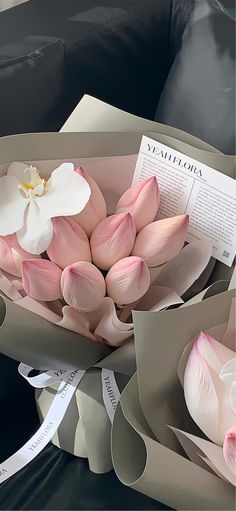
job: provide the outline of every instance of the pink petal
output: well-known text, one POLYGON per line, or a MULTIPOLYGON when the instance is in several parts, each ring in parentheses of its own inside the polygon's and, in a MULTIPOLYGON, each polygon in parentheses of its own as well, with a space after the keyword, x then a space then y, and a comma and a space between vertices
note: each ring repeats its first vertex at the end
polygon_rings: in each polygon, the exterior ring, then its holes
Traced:
POLYGON ((236 487, 236 425, 235 425, 227 431, 225 437, 223 447, 223 453, 225 461, 231 472, 234 477, 234 483, 236 487))
POLYGON ((198 348, 208 364, 210 366, 216 371, 220 374, 220 372, 223 366, 235 356, 235 352, 231 350, 215 339, 211 336, 207 334, 202 332, 197 341, 198 348))
POLYGON ((136 230, 134 222, 131 215, 128 213, 123 213, 119 214, 116 214, 106 218, 98 224, 92 234, 90 242, 93 262, 101 269, 108 269, 119 260, 129 255, 134 245, 136 230))
POLYGON ((23 261, 22 266, 22 270, 23 286, 26 293, 32 298, 36 300, 45 301, 52 301, 62 297, 60 286, 61 269, 54 263, 44 259, 40 260, 31 260, 23 261))
POLYGON ((82 167, 78 167, 75 171, 79 174, 86 180, 90 187, 91 191, 91 195, 89 201, 83 210, 79 214, 72 217, 72 219, 78 223, 82 227, 89 237, 97 224, 106 217, 106 205, 105 200, 101 191, 97 184, 94 180, 82 167))
POLYGON ((147 179, 130 188, 122 195, 117 204, 116 213, 129 212, 132 216, 135 222, 137 231, 138 232, 155 219, 159 207, 160 199, 160 194, 158 185, 156 177, 152 177, 147 179))
POLYGON ((231 408, 228 397, 226 385, 221 381, 219 376, 221 364, 220 360, 217 355, 222 356, 222 349, 218 347, 219 343, 202 332, 195 342, 189 356, 186 366, 184 376, 184 391, 186 403, 190 414, 195 422, 206 435, 215 443, 222 445, 223 443, 225 432, 234 422, 236 418, 231 408))
POLYGON ((132 254, 140 257, 144 259, 149 267, 158 266, 174 258, 180 251, 183 246, 187 234, 189 219, 188 215, 183 215, 170 218, 168 218, 154 222, 148 225, 141 230, 138 235, 133 249, 132 254))
POLYGON ((141 298, 145 294, 149 287, 150 283, 150 272, 145 262, 140 258, 131 256, 120 260, 113 265, 109 271, 106 277, 107 294, 113 299, 115 303, 122 304, 126 304, 131 303, 141 298))
MULTIPOLYGON (((21 248, 18 242, 15 234, 13 235, 9 235, 4 237, 0 237, 0 268, 8 273, 18 277, 22 276, 21 275, 21 265, 22 261, 26 259, 30 259, 35 258, 33 256, 21 248)), ((34 256, 38 258, 41 256, 34 256)))
POLYGON ((47 251, 50 260, 56 263, 62 269, 71 264, 78 261, 91 261, 91 255, 88 237, 83 229, 76 222, 71 219, 62 217, 53 218, 53 236, 52 241, 47 251))
POLYGON ((64 299, 70 306, 82 312, 93 310, 101 301, 104 298, 106 290, 104 277, 100 271, 92 264, 88 262, 78 262, 66 267, 63 272, 61 278, 61 287, 64 299))

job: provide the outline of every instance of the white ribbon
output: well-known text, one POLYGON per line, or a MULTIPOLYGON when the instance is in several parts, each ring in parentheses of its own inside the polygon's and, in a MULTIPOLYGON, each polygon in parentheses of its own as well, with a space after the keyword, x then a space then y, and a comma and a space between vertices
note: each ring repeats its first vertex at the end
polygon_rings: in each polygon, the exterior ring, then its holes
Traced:
MULTIPOLYGON (((60 425, 65 415, 70 402, 80 382, 86 371, 84 370, 65 370, 61 369, 57 370, 50 370, 33 377, 29 376, 30 372, 35 369, 27 364, 21 363, 18 368, 19 374, 23 377, 35 388, 45 388, 60 380, 61 380, 57 393, 41 426, 28 442, 9 458, 0 464, 0 484, 8 479, 32 461, 45 447, 50 441, 60 425)), ((103 401, 108 415, 112 424, 114 417, 116 408, 120 398, 120 393, 116 382, 113 370, 102 369, 101 373, 103 401)))
POLYGON ((38 375, 33 377, 29 377, 30 372, 34 370, 34 368, 26 364, 22 363, 18 366, 18 371, 20 375, 26 379, 30 385, 36 388, 44 388, 49 386, 53 384, 59 380, 63 380, 66 381, 68 374, 72 371, 72 367, 69 371, 65 369, 53 370, 49 370, 38 375))
POLYGON ((108 415, 110 419, 111 423, 113 423, 116 408, 120 398, 120 392, 116 382, 115 376, 113 371, 103 368, 101 372, 102 386, 102 392, 104 404, 108 415))
MULTIPOLYGON (((78 385, 85 373, 84 370, 65 371, 62 378, 66 380, 61 382, 58 391, 41 426, 29 441, 14 454, 2 463, 0 465, 0 484, 5 481, 24 467, 34 459, 44 448, 49 442, 57 430, 65 415, 69 404, 78 385)), ((27 372, 27 366, 23 368, 23 372, 27 372)), ((42 374, 47 375, 48 372, 42 374)))

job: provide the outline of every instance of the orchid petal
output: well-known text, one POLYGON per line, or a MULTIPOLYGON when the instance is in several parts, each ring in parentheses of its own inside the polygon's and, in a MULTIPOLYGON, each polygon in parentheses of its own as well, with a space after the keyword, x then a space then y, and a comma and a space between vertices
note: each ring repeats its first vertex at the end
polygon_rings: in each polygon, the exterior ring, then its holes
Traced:
POLYGON ((14 176, 18 181, 22 181, 26 182, 25 170, 28 168, 28 164, 21 162, 14 162, 10 164, 7 171, 7 176, 14 176))
POLYGON ((93 262, 101 269, 108 269, 119 260, 128 256, 132 249, 134 244, 136 231, 135 225, 131 215, 128 213, 121 213, 120 215, 116 214, 106 218, 98 224, 92 234, 90 242, 93 262))
POLYGON ((140 257, 130 257, 121 259, 112 266, 106 277, 107 294, 113 299, 115 303, 122 304, 126 304, 131 303, 141 298, 148 290, 150 283, 150 272, 145 262, 140 257))
POLYGON ((82 167, 78 167, 75 172, 81 175, 87 182, 91 190, 91 194, 88 202, 83 210, 79 214, 72 217, 73 220, 79 223, 79 224, 85 231, 89 237, 98 223, 105 218, 107 213, 105 200, 101 191, 97 184, 94 180, 82 167))
MULTIPOLYGON (((235 419, 235 415, 230 407, 225 384, 220 380, 219 376, 221 365, 221 358, 226 356, 222 348, 219 343, 202 332, 195 342, 192 349, 187 362, 184 375, 184 391, 186 403, 190 414, 195 422, 208 437, 217 444, 222 445, 225 433, 235 419)), ((223 347, 226 351, 227 357, 231 351, 223 347)))
POLYGON ((44 252, 48 247, 52 239, 53 233, 53 228, 51 220, 47 220, 43 219, 40 215, 40 211, 37 204, 35 200, 31 200, 26 212, 25 217, 25 222, 23 228, 17 232, 17 239, 19 243, 22 248, 30 253, 35 254, 40 254, 44 252))
POLYGON ((29 200, 22 196, 18 188, 18 182, 16 178, 10 175, 8 176, 4 176, 0 178, 0 235, 5 236, 9 234, 13 234, 21 229, 24 223, 24 213, 29 201, 29 200))
POLYGON ((52 220, 53 226, 53 235, 51 243, 48 248, 47 252, 50 260, 56 263, 60 267, 64 269, 67 266, 78 261, 91 261, 91 255, 89 241, 85 231, 74 221, 70 218, 57 217, 52 220))
POLYGON ((182 215, 171 218, 168 218, 151 223, 142 229, 137 236, 135 244, 133 249, 132 254, 140 257, 145 260, 148 266, 151 267, 158 266, 165 263, 176 256, 180 251, 183 246, 187 233, 189 219, 188 215, 182 215))
POLYGON ((61 287, 64 299, 70 306, 81 312, 84 312, 92 310, 97 307, 97 306, 105 296, 106 289, 104 277, 97 267, 88 262, 77 262, 65 268, 61 277, 61 287))
POLYGON ((64 163, 53 171, 46 185, 46 193, 43 195, 35 199, 40 209, 42 215, 45 220, 49 220, 51 218, 59 216, 68 216, 77 214, 85 207, 89 199, 91 191, 88 184, 84 178, 74 171, 74 165, 71 163, 64 163))
POLYGON ((225 461, 230 470, 234 476, 234 483, 236 487, 236 426, 234 426, 227 431, 225 437, 223 447, 223 453, 225 461))
POLYGON ((187 291, 203 272, 207 265, 211 257, 212 251, 212 244, 206 240, 198 240, 189 244, 181 250, 181 252, 173 259, 165 264, 158 275, 155 284, 166 287, 174 290, 180 297, 187 291))
POLYGON ((23 261, 22 266, 22 270, 23 286, 26 293, 31 297, 36 300, 45 301, 52 301, 62 297, 60 286, 60 279, 62 271, 60 269, 57 265, 50 261, 43 259, 37 260, 33 259, 29 260, 23 261))
POLYGON ((136 185, 131 187, 122 195, 117 204, 116 213, 129 212, 132 216, 135 222, 137 231, 138 232, 154 220, 158 211, 160 200, 160 193, 156 177, 152 175, 152 177, 145 180, 141 182, 136 185))

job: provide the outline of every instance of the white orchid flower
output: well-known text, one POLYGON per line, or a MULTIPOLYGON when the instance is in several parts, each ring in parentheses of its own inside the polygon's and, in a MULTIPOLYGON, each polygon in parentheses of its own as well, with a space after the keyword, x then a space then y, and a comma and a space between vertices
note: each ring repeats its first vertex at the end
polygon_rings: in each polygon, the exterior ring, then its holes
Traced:
POLYGON ((19 243, 23 249, 32 254, 39 254, 45 251, 50 244, 53 233, 53 227, 51 219, 55 217, 76 215, 82 211, 86 205, 90 197, 91 192, 90 187, 85 179, 79 174, 74 171, 74 165, 71 163, 63 163, 56 169, 52 173, 48 181, 40 177, 38 170, 34 167, 21 163, 14 162, 10 165, 6 175, 0 178, 0 236, 16 233, 17 238, 19 243))

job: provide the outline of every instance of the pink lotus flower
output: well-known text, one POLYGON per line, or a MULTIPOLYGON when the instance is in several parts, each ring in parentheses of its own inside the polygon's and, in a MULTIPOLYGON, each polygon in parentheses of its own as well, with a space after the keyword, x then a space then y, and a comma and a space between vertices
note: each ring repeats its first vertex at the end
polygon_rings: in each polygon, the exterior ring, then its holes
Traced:
POLYGON ((121 197, 117 204, 116 213, 129 212, 132 216, 135 222, 137 231, 138 232, 142 229, 147 225, 153 221, 156 216, 159 207, 160 199, 160 194, 158 184, 155 176, 147 179, 128 189, 121 197))
POLYGON ((226 432, 224 441, 223 446, 223 453, 225 461, 235 479, 236 479, 236 425, 235 425, 226 432))
POLYGON ((136 230, 132 216, 128 213, 122 213, 120 214, 116 214, 106 218, 98 224, 92 234, 90 242, 93 262, 100 268, 105 270, 110 269, 112 265, 116 263, 120 259, 128 256, 131 252, 134 245, 136 230))
POLYGON ((59 217, 53 219, 53 236, 52 241, 47 251, 50 260, 56 263, 61 269, 73 263, 79 261, 91 261, 91 255, 88 237, 83 229, 73 220, 68 218, 59 217))
POLYGON ((79 174, 86 180, 90 187, 91 191, 91 195, 89 200, 87 204, 83 210, 79 214, 72 217, 72 219, 79 223, 80 226, 82 227, 89 237, 97 224, 106 217, 106 204, 102 193, 96 182, 93 179, 82 167, 78 167, 75 171, 79 174))
POLYGON ((23 286, 26 293, 32 298, 36 300, 45 301, 52 301, 62 297, 60 286, 60 279, 62 271, 56 264, 50 261, 43 259, 37 260, 31 259, 22 262, 22 270, 23 286))
POLYGON ((145 260, 145 261, 149 267, 154 267, 163 264, 176 256, 180 251, 184 244, 186 238, 188 227, 189 219, 188 215, 181 215, 172 218, 168 218, 154 222, 148 225, 141 230, 138 235, 132 252, 132 255, 138 256, 145 260))
POLYGON ((61 287, 64 299, 70 306, 82 312, 86 312, 95 309, 104 297, 106 290, 105 281, 101 272, 92 264, 88 262, 77 262, 65 268, 61 277, 61 287))
MULTIPOLYGON (((229 389, 226 383, 220 377, 222 367, 234 357, 235 353, 208 335, 201 333, 194 344, 186 365, 184 376, 184 390, 186 403, 190 414, 195 422, 206 435, 210 439, 218 445, 223 445, 226 432, 236 423, 236 415, 231 406, 229 396, 229 389)), ((236 370, 234 377, 236 380, 236 370)))
POLYGON ((125 305, 134 302, 142 297, 148 290, 150 283, 150 272, 145 262, 141 258, 132 256, 120 260, 113 265, 109 271, 106 277, 107 294, 113 299, 115 303, 125 305))
POLYGON ((18 242, 15 234, 6 236, 0 238, 0 268, 5 271, 15 276, 20 277, 21 275, 21 264, 25 259, 34 258, 38 258, 41 256, 33 256, 27 252, 20 246, 18 242))

